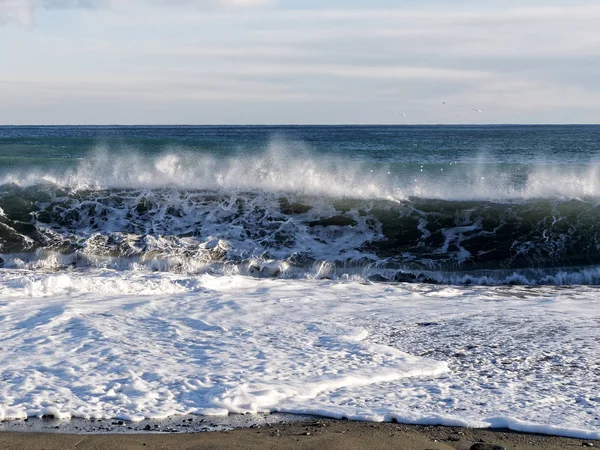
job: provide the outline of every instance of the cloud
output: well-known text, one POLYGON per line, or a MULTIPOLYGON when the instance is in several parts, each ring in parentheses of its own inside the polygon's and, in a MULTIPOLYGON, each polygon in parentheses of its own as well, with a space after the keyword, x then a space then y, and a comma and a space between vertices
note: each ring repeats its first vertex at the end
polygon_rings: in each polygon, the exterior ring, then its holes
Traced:
POLYGON ((33 15, 34 4, 33 0, 0 0, 0 24, 11 22, 15 22, 28 27, 32 26, 34 22, 33 15))
POLYGON ((0 0, 0 24, 12 22, 27 27, 33 27, 35 24, 35 13, 39 8, 50 9, 77 9, 108 8, 117 8, 125 6, 129 8, 141 7, 147 7, 149 4, 157 6, 195 6, 205 8, 213 8, 218 7, 230 9, 235 8, 245 8, 256 7, 266 5, 274 2, 274 0, 145 0, 128 0, 126 3, 118 0, 0 0))
POLYGON ((250 7, 261 6, 272 2, 269 0, 220 0, 221 4, 226 7, 250 7))
POLYGON ((397 109, 407 111, 410 121, 422 123, 521 122, 599 122, 600 89, 596 80, 600 67, 600 34, 597 28, 600 6, 590 0, 544 2, 533 0, 526 6, 514 0, 462 1, 449 11, 440 0, 418 2, 341 0, 326 2, 295 0, 0 0, 0 20, 32 25, 36 10, 40 33, 25 33, 14 27, 1 29, 0 51, 12 55, 0 69, 0 121, 20 120, 29 122, 76 121, 85 116, 88 122, 148 121, 243 123, 249 122, 385 122, 397 119, 397 109), (123 109, 129 110, 128 117, 114 115, 123 109), (474 107, 482 109, 485 114, 473 115, 474 107), (450 107, 440 108, 442 98, 450 107))
POLYGON ((33 27, 35 24, 35 13, 38 8, 50 9, 87 8, 95 8, 109 6, 111 2, 110 0, 0 0, 0 23, 14 22, 26 27, 33 27))

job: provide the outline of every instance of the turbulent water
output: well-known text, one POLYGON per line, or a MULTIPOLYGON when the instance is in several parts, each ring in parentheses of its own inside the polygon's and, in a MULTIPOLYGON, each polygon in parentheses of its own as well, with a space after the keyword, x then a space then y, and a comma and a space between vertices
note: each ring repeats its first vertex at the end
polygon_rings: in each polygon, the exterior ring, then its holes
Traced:
POLYGON ((3 351, 1 365, 0 418, 47 414, 86 417, 153 418, 172 414, 274 411, 309 412, 374 420, 495 426, 594 437, 600 423, 597 392, 599 315, 594 286, 600 284, 600 126, 453 126, 348 127, 0 127, 0 320, 3 348, 14 348, 29 364, 3 351), (162 372, 155 364, 180 368, 174 373, 162 372))
POLYGON ((600 279, 600 207, 600 174, 596 162, 600 130, 596 127, 420 127, 226 128, 132 128, 2 128, 0 136, 3 152, 0 173, 0 248, 4 266, 57 269, 72 267, 135 267, 190 273, 241 273, 257 276, 338 278, 355 275, 366 279, 447 283, 597 284, 600 279))

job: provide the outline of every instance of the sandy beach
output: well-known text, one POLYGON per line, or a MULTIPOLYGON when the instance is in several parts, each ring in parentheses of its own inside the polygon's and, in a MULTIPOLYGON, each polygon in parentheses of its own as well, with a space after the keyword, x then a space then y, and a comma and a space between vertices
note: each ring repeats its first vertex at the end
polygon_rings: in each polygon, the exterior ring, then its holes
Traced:
POLYGON ((229 431, 197 433, 91 434, 0 432, 0 449, 5 450, 130 449, 193 449, 197 450, 238 449, 371 449, 442 450, 447 449, 468 450, 475 444, 480 444, 480 450, 493 450, 495 445, 507 450, 552 449, 570 449, 600 446, 600 442, 578 439, 519 433, 506 430, 491 430, 433 426, 419 426, 388 423, 377 423, 342 421, 326 419, 318 419, 305 422, 275 424, 229 431))

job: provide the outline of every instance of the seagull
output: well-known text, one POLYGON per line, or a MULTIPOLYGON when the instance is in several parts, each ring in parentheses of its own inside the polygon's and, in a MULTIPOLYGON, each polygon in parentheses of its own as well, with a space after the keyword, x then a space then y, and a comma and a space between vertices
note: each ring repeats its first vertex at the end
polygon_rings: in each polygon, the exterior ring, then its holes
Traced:
POLYGON ((482 111, 482 110, 474 108, 473 110, 476 112, 477 112, 481 113, 482 111))
POLYGON ((402 112, 399 112, 400 115, 404 117, 406 117, 406 114, 402 112))
POLYGON ((447 103, 445 101, 441 101, 443 102, 441 103, 445 105, 447 103))

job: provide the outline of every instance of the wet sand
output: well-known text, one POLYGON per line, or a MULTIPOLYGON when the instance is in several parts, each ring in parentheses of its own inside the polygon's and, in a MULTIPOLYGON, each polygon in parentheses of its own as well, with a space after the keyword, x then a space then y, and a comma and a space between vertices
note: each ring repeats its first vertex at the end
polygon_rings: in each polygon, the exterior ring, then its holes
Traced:
POLYGON ((600 447, 600 441, 595 441, 511 432, 507 430, 489 430, 448 427, 341 421, 326 419, 316 419, 307 421, 288 423, 278 423, 226 431, 197 433, 177 432, 165 433, 111 434, 68 434, 53 432, 0 431, 0 450, 52 450, 87 449, 91 450, 110 449, 178 450, 279 449, 310 449, 355 450, 361 449, 452 450, 469 450, 473 444, 482 443, 501 446, 507 450, 521 450, 537 449, 554 450, 592 447, 600 447))

